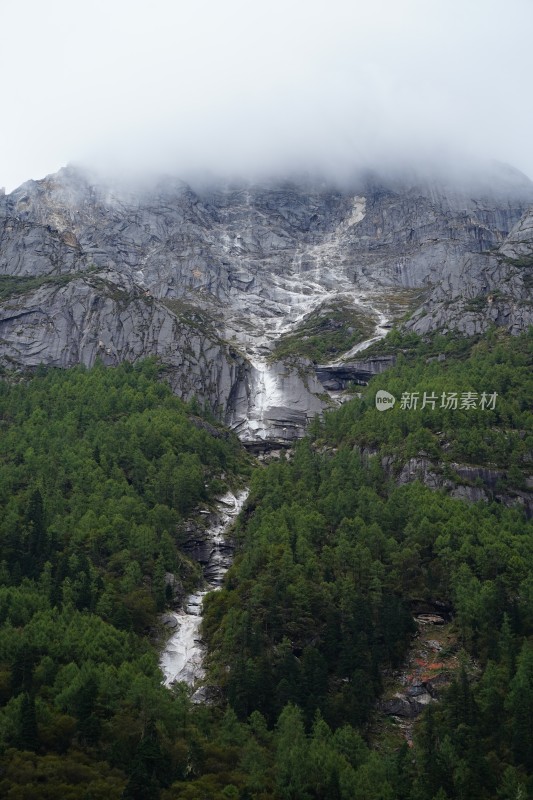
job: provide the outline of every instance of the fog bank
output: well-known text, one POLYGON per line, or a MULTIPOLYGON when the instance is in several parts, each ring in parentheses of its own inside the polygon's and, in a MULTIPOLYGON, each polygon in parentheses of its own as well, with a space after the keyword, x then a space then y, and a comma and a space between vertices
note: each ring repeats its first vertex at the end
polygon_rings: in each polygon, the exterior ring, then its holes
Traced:
POLYGON ((4 4, 0 10, 0 61, 8 80, 3 84, 0 138, 0 184, 11 189, 28 178, 38 178, 69 162, 81 163, 105 173, 139 174, 157 171, 185 175, 197 172, 265 174, 312 170, 340 177, 357 165, 416 163, 439 165, 447 160, 492 158, 508 162, 533 177, 533 108, 526 90, 533 70, 530 33, 533 28, 533 4, 528 0, 469 0, 468 4, 454 0, 378 0, 372 2, 272 0, 268 5, 232 0, 190 3, 155 0, 150 4, 118 0, 74 6, 64 0, 52 0, 46 5, 31 0, 24 4, 4 4))

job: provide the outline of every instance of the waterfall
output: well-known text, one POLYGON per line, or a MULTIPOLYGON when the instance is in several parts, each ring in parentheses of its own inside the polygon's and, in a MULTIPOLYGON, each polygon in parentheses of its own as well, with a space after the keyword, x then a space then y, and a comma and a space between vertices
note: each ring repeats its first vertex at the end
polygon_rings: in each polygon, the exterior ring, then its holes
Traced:
POLYGON ((226 534, 241 510, 248 496, 248 489, 234 494, 229 492, 216 501, 216 510, 210 517, 210 524, 207 531, 207 541, 210 549, 208 559, 204 567, 204 576, 203 583, 197 590, 186 598, 181 609, 168 615, 174 618, 176 625, 175 630, 166 643, 160 658, 160 666, 165 677, 165 685, 169 686, 175 682, 184 682, 192 688, 205 676, 203 661, 205 648, 200 635, 202 616, 203 599, 207 593, 220 588, 224 576, 232 561, 232 547, 227 543, 226 534))

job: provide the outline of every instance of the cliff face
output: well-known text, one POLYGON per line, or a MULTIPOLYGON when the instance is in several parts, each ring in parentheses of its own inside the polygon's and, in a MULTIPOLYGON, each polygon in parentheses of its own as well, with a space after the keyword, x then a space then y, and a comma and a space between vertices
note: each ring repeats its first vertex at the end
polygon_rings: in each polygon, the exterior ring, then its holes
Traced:
POLYGON ((513 333, 518 333, 533 324, 533 210, 529 208, 515 225, 500 247, 491 252, 467 254, 457 261, 446 266, 440 279, 427 300, 406 325, 421 334, 439 327, 443 330, 455 329, 467 335, 484 332, 491 325, 501 326, 513 333))
POLYGON ((11 366, 92 364, 98 356, 109 364, 155 354, 168 364, 175 392, 185 397, 198 395, 247 438, 299 436, 307 419, 325 407, 323 388, 307 364, 275 363, 271 353, 273 342, 328 305, 350 304, 373 329, 406 309, 398 299, 402 292, 420 288, 431 295, 409 324, 419 330, 454 325, 468 332, 493 320, 515 331, 530 321, 528 269, 513 262, 529 254, 531 219, 523 214, 533 201, 533 187, 523 176, 502 168, 474 186, 401 177, 393 180, 365 174, 343 189, 316 182, 249 185, 216 185, 197 189, 169 178, 139 192, 99 185, 72 167, 44 180, 26 184, 0 200, 0 359, 11 366), (487 301, 473 323, 462 324, 466 302, 481 303, 487 301), (506 302, 487 296, 504 284, 506 302))
POLYGON ((206 399, 216 412, 224 414, 231 394, 247 365, 244 359, 215 336, 186 320, 182 321, 161 304, 146 297, 134 287, 129 276, 107 271, 96 271, 81 276, 79 272, 68 281, 46 281, 38 288, 9 298, 0 305, 0 329, 2 360, 8 366, 34 366, 41 364, 65 367, 80 363, 90 366, 98 358, 106 364, 115 365, 124 360, 134 361, 148 355, 157 356, 170 367, 169 374, 173 389, 186 400, 196 396, 206 399))

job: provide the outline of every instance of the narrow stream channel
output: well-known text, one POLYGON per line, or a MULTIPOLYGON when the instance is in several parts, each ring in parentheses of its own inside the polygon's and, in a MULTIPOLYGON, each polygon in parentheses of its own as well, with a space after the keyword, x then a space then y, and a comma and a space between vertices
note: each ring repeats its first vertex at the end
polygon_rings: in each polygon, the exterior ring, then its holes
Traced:
POLYGON ((166 643, 160 658, 160 665, 165 677, 165 685, 169 686, 175 682, 183 682, 192 687, 204 677, 203 660, 205 648, 200 636, 203 598, 209 592, 220 588, 224 575, 232 564, 233 548, 226 540, 226 534, 241 510, 248 496, 248 489, 235 494, 229 492, 216 501, 216 511, 211 515, 207 535, 208 558, 204 566, 204 582, 197 592, 189 595, 185 600, 181 609, 171 613, 177 624, 175 630, 166 643))
MULTIPOLYGON (((203 664, 205 647, 200 634, 203 600, 206 594, 220 587, 233 558, 233 546, 226 541, 226 533, 243 507, 248 495, 248 489, 235 495, 229 492, 216 501, 216 510, 210 514, 208 528, 193 557, 203 564, 203 584, 196 592, 187 596, 180 610, 164 615, 174 630, 161 653, 160 666, 164 675, 165 685, 169 686, 175 682, 183 682, 193 689, 205 676, 203 664)), ((270 365, 264 357, 257 354, 251 346, 250 361, 255 369, 256 383, 252 388, 255 393, 246 423, 247 428, 254 437, 265 440, 275 429, 275 412, 272 420, 268 414, 280 407, 289 407, 284 412, 286 417, 303 393, 305 402, 309 403, 308 392, 302 392, 298 384, 287 386, 286 366, 279 364, 270 365)), ((355 346, 332 365, 343 365, 346 359, 352 357, 388 333, 387 317, 372 306, 367 309, 376 313, 376 326, 373 336, 355 346)), ((264 339, 262 346, 267 347, 271 339, 264 339)), ((316 413, 320 412, 322 405, 317 404, 316 413)), ((244 429, 239 432, 242 437, 244 429)))

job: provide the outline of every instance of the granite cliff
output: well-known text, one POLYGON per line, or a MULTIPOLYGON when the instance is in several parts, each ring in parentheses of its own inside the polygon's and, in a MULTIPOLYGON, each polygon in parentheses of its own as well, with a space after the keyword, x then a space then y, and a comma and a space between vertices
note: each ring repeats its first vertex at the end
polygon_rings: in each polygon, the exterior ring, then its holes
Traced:
POLYGON ((310 340, 309 321, 317 320, 332 337, 331 364, 348 362, 370 340, 385 333, 390 321, 415 310, 407 324, 421 333, 436 327, 475 332, 494 322, 516 332, 533 321, 531 299, 531 246, 533 184, 510 168, 496 166, 480 179, 430 179, 411 174, 385 178, 374 173, 361 174, 341 187, 317 180, 199 185, 195 186, 168 177, 138 190, 101 183, 72 166, 41 181, 30 181, 0 200, 0 360, 10 368, 33 367, 40 363, 64 367, 80 362, 90 365, 98 358, 109 364, 155 354, 166 364, 174 390, 182 397, 200 397, 246 441, 289 440, 301 434, 307 421, 331 402, 319 378, 325 376, 298 345, 310 340), (276 347, 290 335, 291 356, 276 357, 276 347))
POLYGON ((466 254, 455 263, 447 264, 440 279, 427 300, 406 325, 421 334, 438 328, 444 332, 454 329, 468 335, 485 332, 492 325, 503 327, 515 335, 533 324, 533 210, 529 208, 514 226, 500 247, 484 252, 466 254))

